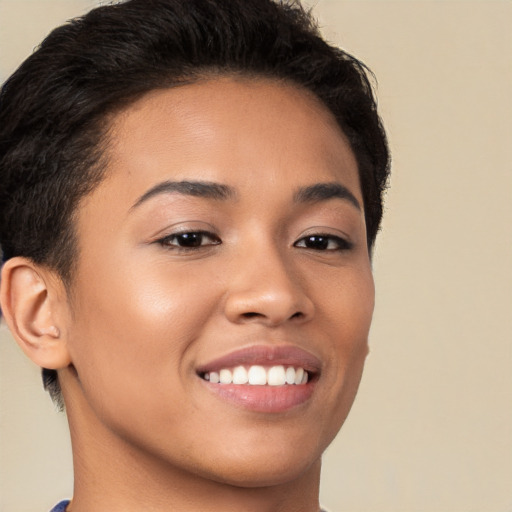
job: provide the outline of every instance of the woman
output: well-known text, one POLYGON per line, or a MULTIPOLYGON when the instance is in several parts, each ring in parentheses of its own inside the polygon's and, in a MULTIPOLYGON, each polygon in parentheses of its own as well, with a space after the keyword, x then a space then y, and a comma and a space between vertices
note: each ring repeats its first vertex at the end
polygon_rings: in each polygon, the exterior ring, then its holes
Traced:
POLYGON ((1 303, 9 328, 24 351, 43 371, 44 381, 53 398, 66 408, 72 438, 75 474, 74 497, 55 509, 77 512, 97 510, 176 510, 317 511, 321 455, 341 427, 356 394, 367 350, 367 339, 373 308, 373 282, 369 259, 382 214, 381 196, 386 182, 389 162, 386 142, 363 65, 349 55, 326 44, 301 6, 258 0, 215 1, 135 0, 94 10, 85 17, 55 30, 3 87, 0 106, 1 239, 3 260, 1 303))

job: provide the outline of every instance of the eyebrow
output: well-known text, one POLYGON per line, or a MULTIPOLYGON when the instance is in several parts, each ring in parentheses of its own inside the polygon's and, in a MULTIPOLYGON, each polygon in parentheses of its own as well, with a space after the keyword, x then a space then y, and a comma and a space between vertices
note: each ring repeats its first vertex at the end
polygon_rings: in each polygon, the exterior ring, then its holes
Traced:
POLYGON ((157 184, 144 193, 134 204, 131 209, 135 208, 155 196, 162 194, 176 193, 191 196, 217 200, 224 200, 232 198, 236 195, 234 189, 226 185, 212 182, 202 181, 172 181, 168 180, 157 184))
POLYGON ((294 195, 294 202, 303 203, 325 201, 333 198, 337 198, 345 200, 349 202, 361 212, 361 205, 355 196, 344 186, 338 183, 320 183, 305 187, 299 188, 294 195))
MULTIPOLYGON (((136 208, 153 197, 162 194, 176 193, 191 196, 217 200, 225 200, 236 197, 236 191, 230 186, 213 182, 203 181, 175 181, 167 180, 157 184, 144 193, 134 204, 131 209, 136 208)), ((354 195, 344 186, 338 183, 318 183, 316 184, 299 188, 294 195, 294 202, 303 203, 325 201, 334 198, 346 200, 352 204, 356 209, 361 210, 361 205, 354 195)))

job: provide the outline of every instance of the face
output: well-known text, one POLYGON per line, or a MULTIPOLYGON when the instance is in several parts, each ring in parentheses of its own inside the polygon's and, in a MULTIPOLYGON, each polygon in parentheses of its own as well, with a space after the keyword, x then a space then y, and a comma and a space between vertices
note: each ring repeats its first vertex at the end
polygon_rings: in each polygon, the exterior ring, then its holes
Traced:
POLYGON ((100 424, 134 450, 159 462, 213 480, 247 486, 274 483, 292 479, 316 463, 344 421, 356 393, 364 363, 374 295, 357 167, 352 151, 329 111, 308 93, 288 85, 228 78, 150 93, 113 119, 105 180, 80 205, 76 221, 79 244, 79 258, 74 282, 68 347, 82 398, 90 408, 80 421, 100 424))

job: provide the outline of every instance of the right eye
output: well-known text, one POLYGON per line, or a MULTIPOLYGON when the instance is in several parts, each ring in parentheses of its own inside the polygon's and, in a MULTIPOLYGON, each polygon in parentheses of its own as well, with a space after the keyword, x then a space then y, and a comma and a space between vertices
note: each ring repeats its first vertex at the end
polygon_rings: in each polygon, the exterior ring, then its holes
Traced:
POLYGON ((350 250, 353 245, 348 241, 338 236, 330 234, 313 234, 302 238, 294 244, 296 247, 314 250, 317 251, 326 251, 330 252, 337 251, 343 251, 350 250))
POLYGON ((221 242, 219 238, 214 234, 206 231, 191 231, 187 232, 172 233, 156 241, 166 248, 172 249, 191 250, 207 246, 219 245, 221 242))

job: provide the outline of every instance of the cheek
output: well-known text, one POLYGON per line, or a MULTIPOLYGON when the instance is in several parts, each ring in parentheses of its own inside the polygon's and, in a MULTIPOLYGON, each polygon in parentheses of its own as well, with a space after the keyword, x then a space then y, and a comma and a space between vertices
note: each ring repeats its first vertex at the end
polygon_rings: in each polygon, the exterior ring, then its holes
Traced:
POLYGON ((344 313, 340 315, 338 326, 338 336, 336 342, 336 350, 339 355, 337 362, 339 375, 345 376, 345 384, 351 387, 355 385, 356 390, 361 374, 365 359, 368 353, 368 339, 374 308, 374 282, 370 269, 357 273, 353 280, 346 280, 341 300, 342 304, 341 308, 344 313))
POLYGON ((346 275, 341 285, 331 287, 329 295, 331 299, 327 305, 327 314, 330 319, 330 349, 333 356, 329 361, 325 373, 330 379, 329 385, 333 390, 331 407, 325 407, 326 415, 331 415, 330 421, 325 421, 326 425, 335 426, 331 434, 335 434, 341 426, 348 413, 356 395, 368 350, 368 336, 372 318, 374 305, 374 283, 370 268, 346 275))
POLYGON ((349 269, 336 278, 326 280, 325 284, 326 296, 325 304, 326 314, 337 333, 335 337, 335 343, 339 350, 346 351, 357 350, 361 344, 366 345, 373 314, 375 295, 374 282, 370 266, 368 265, 349 269))
POLYGON ((189 351, 217 303, 217 297, 200 275, 197 280, 177 272, 169 273, 168 266, 147 264, 138 268, 133 267, 126 272, 126 265, 109 265, 109 272, 102 275, 98 268, 94 280, 89 279, 84 271, 77 283, 74 307, 77 312, 70 343, 70 353, 85 393, 99 406, 105 407, 135 400, 168 401, 169 397, 157 396, 172 388, 181 386, 182 379, 190 369, 189 351))

